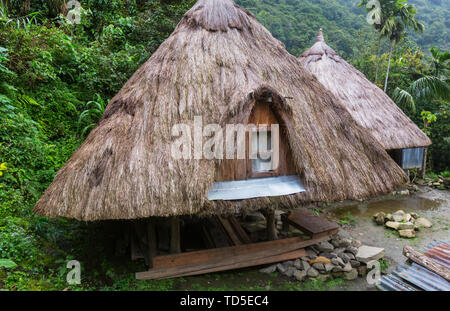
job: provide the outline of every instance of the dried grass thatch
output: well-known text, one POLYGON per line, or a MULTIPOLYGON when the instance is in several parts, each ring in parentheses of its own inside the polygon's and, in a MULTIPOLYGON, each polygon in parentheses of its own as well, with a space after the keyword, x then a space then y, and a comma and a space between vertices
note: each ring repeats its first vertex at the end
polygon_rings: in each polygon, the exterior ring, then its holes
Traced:
POLYGON ((319 81, 337 97, 338 97, 356 121, 365 128, 383 145, 386 150, 393 149, 399 149, 429 146, 431 141, 403 112, 391 99, 391 98, 378 87, 367 79, 364 75, 338 55, 334 50, 325 43, 322 30, 320 30, 315 44, 308 50, 303 53, 299 58, 301 64, 317 77, 319 81))
POLYGON ((405 182, 408 178, 372 137, 356 123, 332 94, 325 90, 315 77, 302 68, 298 61, 246 10, 239 7, 230 0, 200 0, 184 16, 173 33, 131 78, 111 101, 98 125, 55 177, 53 182, 36 205, 34 212, 51 217, 63 216, 83 220, 124 219, 191 214, 229 213, 245 209, 257 209, 280 204, 290 207, 313 201, 328 201, 363 198, 390 191, 405 182), (220 160, 175 160, 170 156, 171 128, 176 123, 192 123, 194 115, 202 116, 204 124, 215 123, 224 124, 246 119, 252 109, 256 98, 268 90, 275 93, 275 108, 288 128, 288 139, 297 169, 308 191, 295 195, 237 201, 207 201, 207 193, 213 182, 220 160))

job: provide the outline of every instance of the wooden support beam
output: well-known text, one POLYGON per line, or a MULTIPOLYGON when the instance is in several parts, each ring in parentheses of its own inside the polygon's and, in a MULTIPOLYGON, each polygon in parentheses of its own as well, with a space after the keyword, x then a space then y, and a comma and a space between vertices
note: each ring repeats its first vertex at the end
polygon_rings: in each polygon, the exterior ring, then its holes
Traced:
POLYGON ((153 258, 158 255, 157 250, 157 243, 156 228, 155 224, 154 219, 150 218, 147 223, 147 249, 149 260, 149 267, 152 267, 153 258))
POLYGON ((406 245, 405 245, 403 249, 403 255, 405 256, 414 262, 439 275, 446 279, 446 280, 450 282, 450 270, 436 262, 432 259, 418 252, 411 247, 406 245))
POLYGON ((220 216, 217 216, 218 219, 220 223, 221 223, 229 238, 232 243, 232 245, 242 245, 242 243, 236 233, 228 220, 220 216))
POLYGON ((249 237, 245 231, 242 227, 239 222, 234 216, 231 216, 227 218, 229 222, 235 231, 239 238, 243 244, 247 244, 251 243, 251 241, 249 237))
POLYGON ((420 176, 422 180, 423 179, 425 178, 426 170, 427 155, 428 149, 426 146, 424 149, 424 151, 421 170, 420 172, 420 176))
POLYGON ((287 219, 289 215, 289 213, 285 213, 281 215, 282 225, 282 232, 287 233, 289 232, 289 226, 290 226, 288 221, 287 219))
POLYGON ((177 216, 172 216, 170 219, 170 227, 171 231, 170 240, 170 253, 179 253, 181 252, 180 233, 180 224, 179 217, 177 216))
MULTIPOLYGON (((147 279, 160 279, 174 277, 207 273, 217 271, 221 271, 252 266, 261 264, 286 260, 288 259, 279 259, 286 254, 301 250, 306 247, 329 239, 329 236, 315 239, 312 239, 304 241, 299 238, 293 238, 298 240, 292 243, 290 240, 288 244, 281 243, 277 245, 276 242, 279 242, 283 240, 268 242, 256 243, 254 244, 275 243, 272 247, 260 251, 243 254, 233 255, 232 248, 248 247, 250 245, 243 245, 225 248, 223 251, 227 252, 229 254, 223 257, 222 259, 179 266, 156 268, 148 271, 136 273, 136 278, 144 280, 147 279)), ((193 253, 185 253, 191 255, 193 253)))
POLYGON ((266 214, 267 228, 267 238, 269 241, 276 240, 278 239, 276 221, 275 214, 275 210, 268 210, 266 214))

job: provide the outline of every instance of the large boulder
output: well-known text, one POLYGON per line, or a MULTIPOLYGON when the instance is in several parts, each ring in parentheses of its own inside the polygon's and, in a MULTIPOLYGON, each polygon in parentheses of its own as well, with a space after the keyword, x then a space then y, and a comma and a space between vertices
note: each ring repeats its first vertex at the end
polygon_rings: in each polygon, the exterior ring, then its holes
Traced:
POLYGON ((394 221, 389 221, 385 223, 385 226, 392 229, 397 230, 399 228, 400 224, 400 222, 394 221))
POLYGON ((386 216, 384 212, 380 212, 376 214, 375 213, 374 218, 375 222, 379 225, 383 225, 385 220, 385 216, 386 216))
POLYGON ((421 217, 416 220, 415 224, 420 227, 428 228, 432 227, 432 224, 428 219, 421 217))
POLYGON ((303 270, 298 270, 294 272, 293 276, 299 281, 303 281, 307 274, 307 272, 303 270))
POLYGON ((400 230, 398 231, 400 236, 403 237, 410 238, 414 238, 415 236, 415 230, 413 229, 407 229, 403 230, 400 230))
POLYGON ((330 252, 334 250, 334 246, 330 243, 326 241, 324 241, 317 244, 317 249, 321 252, 330 252))
POLYGON ((354 268, 349 271, 344 273, 344 278, 347 280, 353 280, 357 278, 358 277, 358 273, 357 269, 354 268))
POLYGON ((405 220, 405 216, 406 214, 403 210, 399 210, 397 211, 393 214, 392 215, 393 220, 397 222, 401 222, 405 220))
POLYGON ((307 270, 307 275, 310 277, 316 277, 320 274, 319 273, 315 268, 311 267, 307 270))
POLYGON ((261 269, 259 270, 260 272, 269 274, 275 272, 277 269, 277 265, 275 264, 261 269))
POLYGON ((398 230, 401 230, 414 229, 414 224, 411 222, 407 222, 403 223, 400 223, 398 227, 398 230))

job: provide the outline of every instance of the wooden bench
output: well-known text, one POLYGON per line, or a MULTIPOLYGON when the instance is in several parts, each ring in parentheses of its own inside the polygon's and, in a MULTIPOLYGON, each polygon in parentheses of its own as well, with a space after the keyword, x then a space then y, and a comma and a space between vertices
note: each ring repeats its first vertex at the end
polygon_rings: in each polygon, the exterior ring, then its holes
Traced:
POLYGON ((286 228, 286 224, 291 225, 296 228, 308 235, 312 238, 318 238, 324 236, 330 236, 338 233, 339 227, 336 223, 331 222, 323 218, 316 215, 309 210, 305 209, 298 209, 282 215, 282 220, 286 228))

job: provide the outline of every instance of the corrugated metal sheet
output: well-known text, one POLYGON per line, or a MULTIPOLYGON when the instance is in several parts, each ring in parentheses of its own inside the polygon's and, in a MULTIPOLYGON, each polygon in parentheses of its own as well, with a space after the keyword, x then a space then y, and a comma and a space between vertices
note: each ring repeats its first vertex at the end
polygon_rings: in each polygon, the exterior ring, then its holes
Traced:
POLYGON ((450 269, 450 246, 448 243, 444 242, 440 241, 442 242, 437 242, 433 247, 425 251, 424 253, 426 256, 431 258, 436 262, 440 264, 448 269, 450 269))
POLYGON ((380 290, 387 291, 418 291, 418 289, 404 282, 405 281, 401 278, 396 276, 397 275, 389 274, 391 275, 384 276, 377 285, 377 286, 380 290))
POLYGON ((421 148, 413 148, 403 149, 402 152, 402 168, 407 169, 417 168, 421 168, 422 166, 423 157, 424 153, 424 149, 423 147, 421 148))
MULTIPOLYGON (((394 272, 387 276, 383 276, 377 286, 380 290, 389 291, 410 291, 414 290, 437 291, 450 291, 450 283, 442 277, 415 263, 411 265, 405 264, 397 268, 394 272)), ((442 241, 434 242, 424 249, 424 254, 443 265, 447 267, 450 263, 450 247, 449 243, 442 241)))
POLYGON ((214 183, 208 194, 208 200, 236 200, 253 198, 271 196, 276 196, 287 195, 306 191, 301 182, 299 176, 295 175, 288 175, 290 176, 285 176, 262 178, 257 178, 245 180, 218 182, 214 183))
POLYGON ((397 275, 420 289, 427 291, 450 291, 450 283, 440 276, 415 263, 410 266, 404 265, 398 268, 393 274, 397 275))

